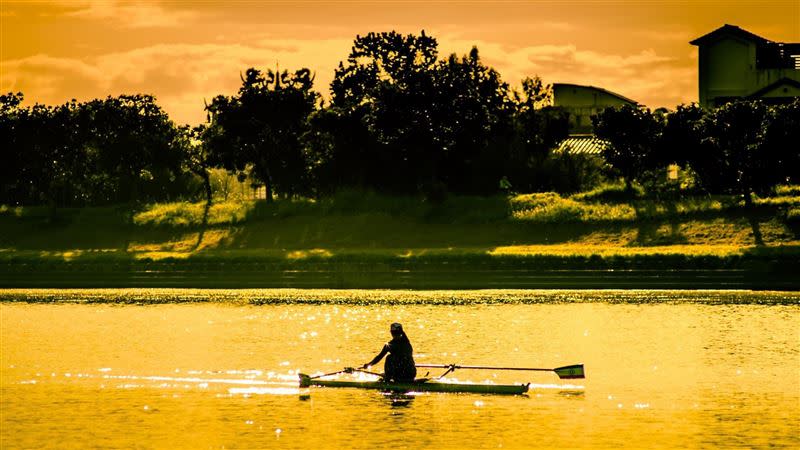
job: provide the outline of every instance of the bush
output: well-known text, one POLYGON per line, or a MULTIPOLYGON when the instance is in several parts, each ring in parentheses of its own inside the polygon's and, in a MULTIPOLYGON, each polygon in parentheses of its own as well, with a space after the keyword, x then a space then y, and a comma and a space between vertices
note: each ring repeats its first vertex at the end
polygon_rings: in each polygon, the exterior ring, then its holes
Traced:
POLYGON ((786 222, 793 225, 800 225, 800 207, 793 207, 788 209, 786 213, 786 222))
MULTIPOLYGON (((206 203, 202 202, 191 203, 187 202, 178 202, 149 205, 134 215, 133 222, 137 225, 190 227, 202 225, 206 203)), ((239 223, 244 221, 254 207, 254 202, 231 202, 213 203, 209 211, 207 225, 215 225, 239 223)))
POLYGON ((631 221, 636 219, 637 214, 634 208, 626 204, 588 204, 579 202, 571 198, 563 198, 556 193, 538 193, 515 196, 511 201, 512 217, 516 220, 535 223, 609 222, 631 221))
POLYGON ((8 216, 21 217, 23 213, 23 207, 19 206, 11 206, 2 204, 4 205, 0 205, 0 216, 8 216))
POLYGON ((638 198, 644 197, 645 193, 641 186, 633 185, 633 190, 627 190, 624 182, 615 182, 613 183, 605 183, 589 191, 576 194, 571 196, 572 199, 584 202, 613 203, 626 202, 638 198))
POLYGON ((774 188, 774 194, 780 196, 800 196, 800 185, 779 185, 774 188))
POLYGON ((560 193, 571 193, 580 192, 592 189, 605 180, 605 164, 603 160, 595 155, 583 154, 570 154, 565 152, 552 154, 545 167, 550 177, 550 185, 553 190, 560 193))

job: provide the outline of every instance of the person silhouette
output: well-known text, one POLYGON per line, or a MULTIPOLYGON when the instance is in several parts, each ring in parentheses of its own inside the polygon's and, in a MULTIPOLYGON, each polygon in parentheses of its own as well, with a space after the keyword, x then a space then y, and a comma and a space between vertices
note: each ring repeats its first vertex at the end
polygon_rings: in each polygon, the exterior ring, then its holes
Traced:
POLYGON ((390 327, 390 332, 392 336, 391 340, 385 344, 379 354, 375 356, 372 361, 361 366, 362 369, 375 365, 386 355, 386 360, 384 364, 384 380, 395 382, 413 382, 416 375, 416 368, 413 356, 413 349, 411 344, 400 323, 393 323, 390 327))

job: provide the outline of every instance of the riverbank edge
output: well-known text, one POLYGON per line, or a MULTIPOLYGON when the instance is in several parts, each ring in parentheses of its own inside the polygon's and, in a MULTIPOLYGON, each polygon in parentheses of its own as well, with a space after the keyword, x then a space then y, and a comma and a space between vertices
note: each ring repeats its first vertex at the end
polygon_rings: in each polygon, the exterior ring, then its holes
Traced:
POLYGON ((68 261, 51 258, 6 259, 0 262, 0 288, 125 288, 148 287, 213 288, 316 288, 339 289, 602 289, 701 289, 800 290, 800 257, 794 252, 754 251, 736 255, 615 255, 611 256, 511 255, 437 255, 406 257, 351 255, 295 259, 279 258, 202 258, 143 260, 100 257, 68 261))

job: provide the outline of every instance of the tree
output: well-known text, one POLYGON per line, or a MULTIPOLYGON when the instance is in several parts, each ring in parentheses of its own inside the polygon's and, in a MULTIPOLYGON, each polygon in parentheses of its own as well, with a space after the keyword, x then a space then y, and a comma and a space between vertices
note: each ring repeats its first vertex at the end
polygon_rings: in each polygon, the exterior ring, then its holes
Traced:
POLYGON ((253 173, 266 187, 268 201, 272 200, 274 191, 290 195, 308 192, 307 163, 301 138, 308 130, 308 117, 316 108, 318 94, 312 91, 313 77, 309 69, 302 69, 293 73, 268 71, 264 73, 251 67, 242 79, 243 83, 236 97, 217 96, 207 107, 209 114, 209 123, 202 135, 210 159, 213 163, 231 171, 242 172, 251 165, 253 173))
POLYGON ((331 85, 332 103, 337 106, 354 108, 366 101, 378 99, 383 90, 395 87, 402 91, 416 85, 422 79, 428 78, 437 61, 438 51, 438 41, 422 32, 419 36, 411 34, 404 36, 394 31, 378 33, 370 33, 365 36, 357 36, 346 64, 340 62, 331 85))
POLYGON ((74 100, 65 104, 51 108, 40 105, 33 106, 32 112, 34 140, 40 172, 39 185, 45 201, 50 207, 51 219, 55 219, 57 206, 68 204, 75 191, 72 187, 80 184, 81 180, 85 175, 82 171, 85 166, 85 156, 81 150, 82 138, 80 129, 76 127, 75 115, 78 105, 74 100))
POLYGON ((212 166, 207 147, 201 139, 206 127, 202 125, 193 128, 186 125, 177 128, 176 141, 176 145, 180 147, 184 153, 184 158, 185 170, 200 177, 202 181, 205 195, 207 208, 210 208, 213 198, 213 194, 211 186, 210 171, 212 166))
POLYGON ((685 166, 702 158, 705 133, 704 123, 706 112, 694 103, 689 105, 679 105, 675 111, 665 113, 664 125, 658 148, 658 154, 654 157, 661 165, 674 164, 685 166))
POLYGON ((309 119, 310 129, 304 139, 307 149, 311 173, 317 194, 331 194, 340 188, 377 189, 382 183, 382 178, 387 169, 378 161, 378 145, 361 119, 365 114, 360 111, 348 111, 342 107, 329 106, 313 113, 309 119))
POLYGON ((779 105, 772 108, 770 112, 767 126, 765 132, 765 146, 768 157, 774 158, 775 176, 775 182, 796 183, 800 182, 800 98, 786 105, 779 105))
POLYGON ((707 138, 708 112, 695 104, 679 105, 676 110, 665 114, 664 127, 654 160, 658 164, 665 166, 671 164, 676 164, 685 168, 691 168, 696 175, 695 183, 708 192, 722 192, 726 183, 724 174, 719 171, 720 156, 707 138))
POLYGON ((11 153, 7 167, 9 171, 2 184, 2 196, 16 203, 44 203, 49 205, 54 216, 56 206, 137 199, 140 188, 149 188, 152 198, 164 198, 170 185, 179 182, 182 153, 175 142, 176 128, 152 97, 144 95, 124 96, 80 103, 74 100, 57 106, 36 105, 29 107, 21 107, 22 94, 11 94, 0 99, 0 130, 3 150, 11 153))
POLYGON ((527 191, 549 190, 553 188, 548 172, 551 167, 549 159, 558 142, 566 138, 569 132, 568 113, 560 108, 551 106, 552 100, 552 90, 550 85, 545 85, 539 76, 532 78, 525 78, 522 82, 522 92, 514 92, 515 113, 513 117, 513 133, 509 146, 509 152, 504 160, 506 173, 510 176, 511 183, 519 189, 527 191))
POLYGON ((604 149, 603 155, 607 162, 620 173, 625 181, 627 190, 632 190, 632 182, 643 174, 645 170, 657 167, 656 151, 663 124, 647 109, 625 105, 617 108, 607 108, 592 119, 596 136, 606 140, 611 144, 604 149))
MULTIPOLYGON (((331 114, 320 114, 314 124, 328 127, 325 132, 315 126, 314 143, 315 153, 337 161, 321 165, 357 173, 355 180, 375 189, 393 192, 431 194, 445 190, 460 192, 486 192, 495 190, 500 176, 497 167, 502 158, 494 154, 496 138, 509 124, 513 108, 507 86, 496 71, 482 64, 476 47, 460 59, 455 54, 439 61, 437 41, 423 32, 419 35, 401 35, 395 31, 357 36, 347 61, 340 64, 331 87, 332 97, 331 114), (345 126, 331 132, 333 121, 345 126)), ((347 175, 336 177, 345 180, 350 179, 347 175)))
POLYGON ((508 85, 502 81, 498 73, 481 62, 477 48, 473 47, 468 55, 459 58, 454 54, 437 64, 434 81, 436 100, 431 126, 434 130, 432 147, 440 150, 436 155, 437 179, 441 180, 449 189, 456 192, 482 194, 496 192, 500 178, 504 175, 504 164, 507 154, 502 143, 511 130, 514 106, 508 85))
POLYGON ((0 204, 18 204, 26 201, 29 197, 29 187, 25 181, 27 171, 31 169, 31 165, 26 163, 26 152, 23 146, 22 137, 20 133, 24 121, 28 114, 29 110, 20 106, 24 98, 22 93, 9 92, 8 94, 0 95, 0 153, 3 163, 0 167, 0 204))
POLYGON ((545 85, 542 79, 538 76, 534 76, 533 78, 529 77, 524 78, 521 82, 522 91, 521 95, 517 92, 514 93, 515 100, 521 110, 531 110, 540 109, 553 104, 553 92, 551 84, 545 85))
POLYGON ((75 187, 84 175, 81 165, 82 157, 79 146, 78 130, 75 121, 75 113, 78 107, 77 103, 73 101, 54 107, 37 104, 32 107, 22 107, 23 94, 19 93, 0 96, 0 134, 4 151, 9 153, 5 158, 3 182, 3 201, 19 204, 27 202, 47 204, 50 208, 51 219, 55 219, 57 206, 69 203, 79 194, 75 187))
POLYGON ((146 188, 154 189, 148 194, 153 198, 163 198, 170 180, 180 174, 184 154, 178 139, 178 129, 156 102, 154 97, 149 95, 123 95, 99 100, 94 100, 82 105, 79 110, 81 123, 86 135, 84 142, 88 168, 95 177, 91 190, 97 195, 106 196, 104 200, 129 201, 138 201, 142 190, 146 188))
POLYGON ((354 128, 355 136, 364 139, 363 145, 371 151, 365 164, 377 171, 374 188, 396 192, 412 193, 435 181, 437 160, 436 131, 433 126, 436 103, 434 72, 438 53, 436 40, 422 32, 419 36, 410 34, 405 36, 393 31, 357 36, 346 64, 340 63, 331 86, 332 106, 339 109, 342 115, 351 116, 365 128, 366 134, 354 128))
POLYGON ((752 193, 763 193, 782 180, 781 148, 777 145, 766 145, 766 131, 770 124, 771 114, 769 108, 760 101, 742 101, 729 103, 717 109, 706 118, 707 143, 713 153, 715 165, 707 170, 719 173, 721 188, 728 192, 741 194, 747 207, 753 206, 752 193))

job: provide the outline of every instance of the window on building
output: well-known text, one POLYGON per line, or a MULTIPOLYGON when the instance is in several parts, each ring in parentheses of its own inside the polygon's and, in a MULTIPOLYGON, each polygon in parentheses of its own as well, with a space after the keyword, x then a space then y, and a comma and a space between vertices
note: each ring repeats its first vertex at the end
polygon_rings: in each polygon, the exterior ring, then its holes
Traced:
POLYGON ((756 47, 756 69, 797 69, 797 60, 790 54, 795 53, 796 44, 789 44, 771 42, 759 45, 756 47))

